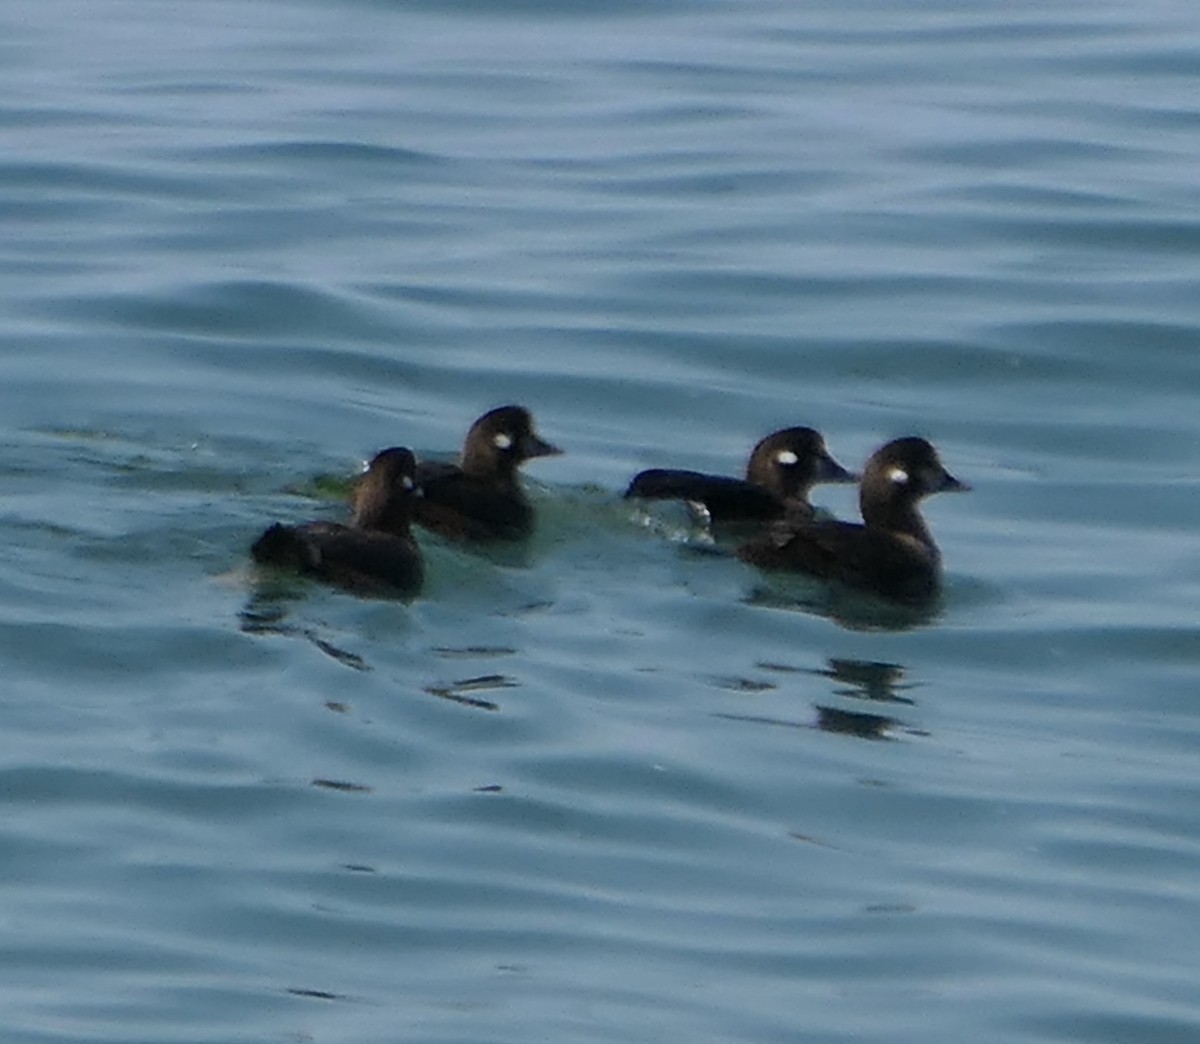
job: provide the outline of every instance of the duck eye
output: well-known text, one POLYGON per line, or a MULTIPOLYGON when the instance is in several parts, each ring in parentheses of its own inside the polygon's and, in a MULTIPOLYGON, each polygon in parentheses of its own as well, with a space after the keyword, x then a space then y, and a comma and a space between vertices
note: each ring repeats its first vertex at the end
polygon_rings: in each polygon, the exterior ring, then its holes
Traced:
POLYGON ((887 474, 890 481, 897 484, 906 484, 909 480, 909 474, 902 468, 897 466, 890 469, 887 474))
POLYGON ((508 433, 500 432, 493 437, 493 444, 498 448, 502 450, 507 450, 511 448, 513 444, 513 439, 508 433))
POLYGON ((782 450, 776 454, 775 460, 779 464, 785 466, 792 466, 797 464, 799 460, 798 455, 794 452, 790 450, 782 450))

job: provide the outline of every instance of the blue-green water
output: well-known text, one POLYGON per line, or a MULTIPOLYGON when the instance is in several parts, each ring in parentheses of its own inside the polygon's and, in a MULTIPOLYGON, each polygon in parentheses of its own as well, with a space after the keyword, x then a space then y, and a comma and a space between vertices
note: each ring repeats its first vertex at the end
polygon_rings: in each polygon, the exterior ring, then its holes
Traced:
MULTIPOLYGON (((1200 1036, 1195 950, 1200 872, 1200 551, 1196 536, 1200 319, 1200 14, 1193 4, 899 2, 299 3, 8 2, 0 13, 0 527, 0 798, 0 1005, 5 1043, 840 1041, 1194 1043, 1200 1036), (818 425, 848 465, 895 434, 924 433, 975 493, 930 502, 927 515, 948 563, 944 603, 926 618, 891 616, 694 548, 670 513, 647 520, 616 497, 632 472, 653 464, 735 471, 758 436, 789 423, 818 425), (386 444, 450 453, 477 413, 522 400, 567 454, 529 467, 542 529, 522 554, 472 554, 423 536, 430 584, 413 604, 367 601, 300 583, 282 594, 257 587, 246 548, 268 520, 341 515, 325 484, 386 444)), ((817 502, 851 516, 852 490, 822 488, 817 502)))

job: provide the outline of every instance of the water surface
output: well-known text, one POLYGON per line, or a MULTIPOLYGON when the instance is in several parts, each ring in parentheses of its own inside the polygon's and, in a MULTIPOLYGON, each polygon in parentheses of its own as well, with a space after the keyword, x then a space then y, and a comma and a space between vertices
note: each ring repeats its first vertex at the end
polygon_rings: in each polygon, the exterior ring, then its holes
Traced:
MULTIPOLYGON (((1200 1029, 1193 970, 1198 840, 1196 389, 1200 28, 1191 5, 772 3, 559 4, 17 3, 0 14, 3 489, 0 906, 8 1042, 423 1041, 1095 1041, 1191 1044, 1200 1029), (926 434, 975 492, 927 507, 948 568, 943 600, 928 614, 900 613, 799 579, 765 578, 710 547, 679 513, 638 511, 618 498, 631 474, 653 464, 736 472, 761 434, 792 423, 818 426, 847 465, 896 434, 926 434), (474 416, 504 401, 524 401, 565 454, 527 469, 542 525, 527 548, 472 553, 424 536, 429 585, 410 605, 256 576, 246 549, 270 519, 341 518, 340 484, 382 445, 451 455, 474 416)), ((853 490, 828 486, 815 499, 851 517, 853 490)))

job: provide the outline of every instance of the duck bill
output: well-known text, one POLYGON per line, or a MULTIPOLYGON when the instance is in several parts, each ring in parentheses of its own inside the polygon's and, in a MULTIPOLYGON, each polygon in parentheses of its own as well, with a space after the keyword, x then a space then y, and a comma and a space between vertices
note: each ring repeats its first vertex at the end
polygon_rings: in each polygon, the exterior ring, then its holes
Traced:
POLYGON ((529 434, 522 439, 521 446, 521 454, 524 459, 561 455, 564 451, 534 434, 529 434))
POLYGON ((828 454, 824 454, 819 458, 815 482, 821 483, 856 483, 860 481, 861 476, 846 469, 828 454))
POLYGON ((965 492, 970 491, 972 487, 967 483, 957 479, 948 472, 944 472, 942 478, 941 482, 937 489, 937 492, 965 492))

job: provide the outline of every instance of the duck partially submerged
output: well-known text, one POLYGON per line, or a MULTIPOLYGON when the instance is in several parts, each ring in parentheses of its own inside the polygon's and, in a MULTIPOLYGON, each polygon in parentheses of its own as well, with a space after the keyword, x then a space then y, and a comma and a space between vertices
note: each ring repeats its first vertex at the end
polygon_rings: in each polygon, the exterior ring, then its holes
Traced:
POLYGON ((408 448, 394 447, 379 452, 369 464, 354 493, 352 518, 349 524, 315 521, 293 525, 274 523, 252 544, 251 553, 256 562, 288 569, 352 590, 414 594, 420 589, 424 574, 422 557, 410 529, 413 503, 420 498, 415 483, 416 459, 408 448))
POLYGON ((539 437, 530 411, 520 405, 510 405, 491 410, 476 420, 467 433, 459 464, 421 463, 415 480, 421 493, 413 517, 418 524, 449 539, 474 541, 517 540, 528 537, 535 527, 535 513, 519 482, 518 469, 526 460, 561 454, 562 450, 539 437))
POLYGON ((642 471, 633 478, 624 494, 626 498, 683 500, 692 506, 695 513, 715 523, 766 522, 786 517, 798 520, 812 519, 814 512, 808 498, 812 486, 825 482, 856 482, 858 477, 844 468, 831 456, 820 433, 809 427, 793 427, 774 432, 758 442, 750 455, 744 479, 679 469, 653 469, 642 471))
POLYGON ((818 578, 836 581, 900 602, 920 602, 932 598, 940 588, 941 554, 917 507, 921 499, 937 492, 966 491, 971 487, 952 476, 943 466, 934 447, 924 438, 908 437, 891 441, 874 453, 868 461, 860 485, 861 524, 838 521, 782 522, 738 549, 738 558, 761 568, 798 571, 818 578))

